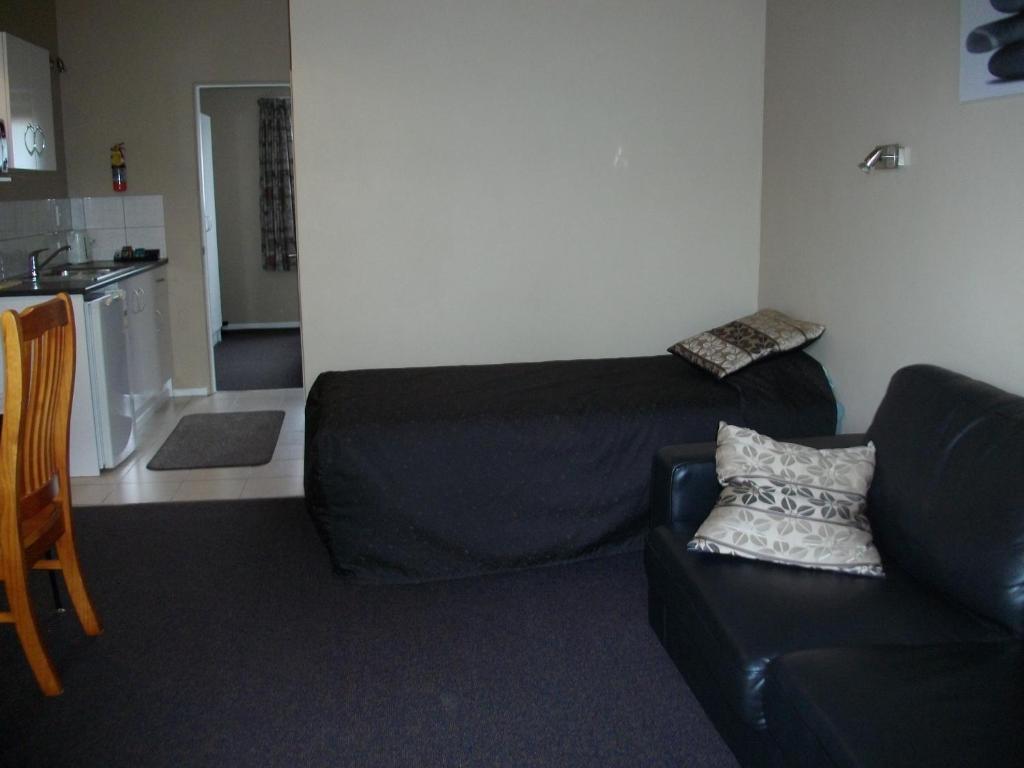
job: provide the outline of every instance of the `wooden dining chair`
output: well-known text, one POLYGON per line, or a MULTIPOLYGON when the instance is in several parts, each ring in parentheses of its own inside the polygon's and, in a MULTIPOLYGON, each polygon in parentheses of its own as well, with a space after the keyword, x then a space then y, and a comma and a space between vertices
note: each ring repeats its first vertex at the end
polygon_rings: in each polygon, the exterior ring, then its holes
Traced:
POLYGON ((69 466, 69 433, 76 359, 75 321, 70 297, 64 293, 20 313, 8 309, 0 317, 4 349, 5 373, 4 413, 0 438, 0 574, 6 591, 8 610, 0 613, 0 622, 13 623, 29 664, 43 693, 57 696, 63 688, 42 638, 27 586, 30 569, 61 571, 72 603, 86 635, 98 635, 103 630, 83 581, 74 541, 69 466), (56 558, 47 554, 55 549, 56 558))

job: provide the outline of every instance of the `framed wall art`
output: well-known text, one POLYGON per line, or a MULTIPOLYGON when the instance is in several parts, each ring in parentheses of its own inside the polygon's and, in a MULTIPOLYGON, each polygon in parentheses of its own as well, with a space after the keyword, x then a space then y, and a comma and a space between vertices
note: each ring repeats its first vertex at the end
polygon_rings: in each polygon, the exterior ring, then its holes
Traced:
POLYGON ((960 101, 968 101, 1024 93, 1024 0, 961 0, 960 71, 960 101))

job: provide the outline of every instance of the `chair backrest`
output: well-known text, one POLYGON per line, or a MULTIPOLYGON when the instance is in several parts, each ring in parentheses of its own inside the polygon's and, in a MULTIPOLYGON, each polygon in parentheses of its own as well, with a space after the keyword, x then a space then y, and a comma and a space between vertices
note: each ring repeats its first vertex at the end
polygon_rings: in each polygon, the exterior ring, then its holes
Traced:
POLYGON ((897 371, 866 435, 876 445, 876 470, 869 494, 867 512, 884 563, 892 562, 911 575, 982 615, 1008 626, 1016 635, 1024 635, 1024 486, 1018 479, 1024 468, 1024 399, 968 377, 933 366, 915 365, 897 371))
POLYGON ((55 298, 21 312, 5 311, 0 319, 4 346, 5 380, 3 426, 0 435, 0 487, 5 505, 14 503, 23 518, 52 503, 59 490, 67 495, 69 432, 75 370, 75 326, 72 306, 68 294, 60 294, 55 298))

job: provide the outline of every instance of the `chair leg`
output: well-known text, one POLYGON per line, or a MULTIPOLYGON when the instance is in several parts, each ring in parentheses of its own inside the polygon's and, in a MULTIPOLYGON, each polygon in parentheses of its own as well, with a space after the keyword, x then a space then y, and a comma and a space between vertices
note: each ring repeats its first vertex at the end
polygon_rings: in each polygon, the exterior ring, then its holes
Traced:
POLYGON ((86 588, 80 567, 70 525, 67 524, 63 535, 57 540, 56 545, 58 556, 68 592, 83 629, 87 635, 94 636, 102 633, 102 626, 86 588))
POLYGON ((27 660, 43 693, 49 696, 55 696, 62 693, 62 686, 51 659, 43 643, 34 611, 27 590, 27 575, 23 568, 9 568, 5 576, 5 587, 10 609, 18 636, 27 660))

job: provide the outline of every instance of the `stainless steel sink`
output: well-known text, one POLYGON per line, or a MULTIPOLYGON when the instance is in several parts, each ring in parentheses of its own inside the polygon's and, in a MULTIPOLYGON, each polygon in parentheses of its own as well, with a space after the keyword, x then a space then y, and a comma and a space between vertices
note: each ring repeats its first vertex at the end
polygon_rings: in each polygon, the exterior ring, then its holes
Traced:
POLYGON ((50 287, 55 286, 59 288, 67 285, 68 280, 72 279, 70 276, 48 274, 41 275, 34 281, 28 278, 19 281, 24 285, 39 287, 50 287))
POLYGON ((52 268, 51 271, 69 271, 73 272, 80 271, 91 271, 99 269, 103 269, 110 271, 114 268, 110 267, 99 267, 92 263, 79 263, 75 264, 67 263, 52 268))
POLYGON ((86 265, 63 265, 63 266, 52 269, 47 272, 47 276, 64 278, 70 277, 93 278, 108 274, 116 270, 114 268, 104 267, 93 267, 86 265))

